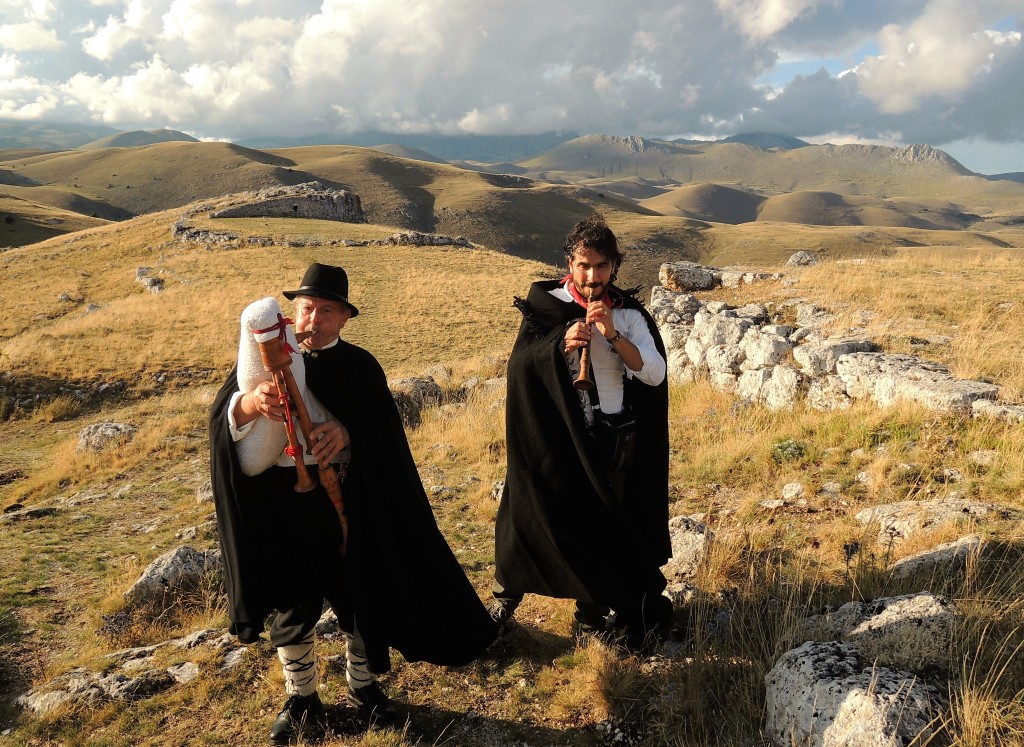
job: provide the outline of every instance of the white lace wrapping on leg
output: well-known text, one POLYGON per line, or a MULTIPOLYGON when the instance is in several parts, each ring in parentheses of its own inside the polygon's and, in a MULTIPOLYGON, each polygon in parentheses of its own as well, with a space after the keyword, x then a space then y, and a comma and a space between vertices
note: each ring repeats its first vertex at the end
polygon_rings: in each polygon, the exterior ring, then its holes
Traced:
POLYGON ((288 695, 308 696, 317 691, 319 682, 318 671, 314 651, 314 636, 311 632, 301 643, 276 648, 278 657, 282 665, 285 682, 285 688, 288 695))
POLYGON ((354 624, 354 633, 345 632, 346 648, 346 679, 349 687, 354 690, 375 683, 378 677, 368 669, 364 642, 359 633, 358 626, 354 624))

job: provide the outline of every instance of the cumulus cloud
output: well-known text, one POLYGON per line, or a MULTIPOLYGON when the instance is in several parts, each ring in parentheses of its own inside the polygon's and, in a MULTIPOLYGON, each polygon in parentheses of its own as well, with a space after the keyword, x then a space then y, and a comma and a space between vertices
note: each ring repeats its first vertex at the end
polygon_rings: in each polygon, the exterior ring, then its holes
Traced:
POLYGON ((972 137, 1024 141, 1023 96, 1008 96, 1024 77, 1020 0, 657 0, 637 4, 624 14, 619 1, 483 3, 475 0, 173 0, 0 0, 0 46, 8 56, 0 67, 10 72, 0 90, 0 113, 47 110, 49 115, 129 127, 175 126, 206 137, 292 136, 360 131, 508 134, 558 130, 663 136, 689 133, 712 137, 759 129, 810 138, 846 133, 850 139, 886 141, 895 138, 938 143, 972 137))
POLYGON ((833 0, 769 0, 716 0, 716 4, 721 13, 732 23, 738 26, 747 37, 762 40, 771 37, 789 26, 802 15, 811 14, 820 4, 838 4, 833 0))
POLYGON ((933 0, 913 22, 907 25, 889 24, 879 31, 880 54, 867 60, 857 69, 863 93, 878 105, 881 112, 887 114, 901 114, 912 110, 923 100, 933 96, 944 98, 955 97, 974 85, 978 76, 1001 66, 1007 58, 1020 54, 1020 35, 1011 36, 989 33, 982 24, 994 14, 1011 13, 1020 4, 1008 2, 977 2, 965 4, 956 0, 933 0))
POLYGON ((64 45, 53 29, 46 27, 37 21, 30 21, 25 23, 7 24, 0 25, 0 48, 13 51, 40 51, 55 50, 64 45))

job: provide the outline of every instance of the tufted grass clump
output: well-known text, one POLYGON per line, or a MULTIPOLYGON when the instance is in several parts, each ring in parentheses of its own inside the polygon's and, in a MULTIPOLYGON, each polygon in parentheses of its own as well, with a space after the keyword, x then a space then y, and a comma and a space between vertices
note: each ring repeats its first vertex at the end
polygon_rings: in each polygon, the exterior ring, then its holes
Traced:
POLYGON ((807 445, 790 437, 773 444, 771 452, 772 459, 777 463, 782 464, 788 462, 798 461, 804 458, 807 453, 807 445))

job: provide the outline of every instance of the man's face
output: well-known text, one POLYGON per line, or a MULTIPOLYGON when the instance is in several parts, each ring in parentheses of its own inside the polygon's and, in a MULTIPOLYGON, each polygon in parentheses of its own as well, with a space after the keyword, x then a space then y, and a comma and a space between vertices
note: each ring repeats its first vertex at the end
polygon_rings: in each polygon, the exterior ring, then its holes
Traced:
POLYGON ((304 332, 309 331, 315 333, 303 343, 310 349, 314 350, 319 349, 332 342, 338 338, 341 330, 351 315, 351 309, 342 302, 306 296, 299 296, 296 300, 296 310, 297 314, 296 327, 296 332, 304 332))
POLYGON ((611 261, 598 252, 591 248, 583 245, 577 245, 569 263, 569 270, 574 284, 584 297, 590 296, 595 301, 603 296, 605 288, 611 281, 614 265, 611 261))

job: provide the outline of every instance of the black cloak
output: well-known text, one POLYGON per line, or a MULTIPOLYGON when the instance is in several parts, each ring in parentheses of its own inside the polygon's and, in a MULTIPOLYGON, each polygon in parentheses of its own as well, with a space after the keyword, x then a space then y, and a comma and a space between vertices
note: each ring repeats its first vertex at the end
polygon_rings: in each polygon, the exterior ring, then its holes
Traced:
MULTIPOLYGON (((659 567, 672 555, 668 527, 668 406, 667 381, 651 387, 627 376, 623 401, 636 413, 638 428, 633 468, 626 474, 626 487, 621 500, 612 489, 590 433, 563 354, 565 327, 586 314, 576 302, 564 302, 549 294, 561 281, 543 281, 532 284, 526 302, 516 301, 525 316, 508 363, 506 434, 508 472, 496 522, 496 581, 510 593, 534 593, 597 603, 613 607, 624 606, 643 592, 660 593, 666 584, 659 567)), ((653 319, 636 299, 627 294, 622 296, 623 307, 641 311, 661 354, 666 351, 653 319)))
POLYGON ((396 649, 409 661, 423 660, 444 666, 462 666, 478 656, 496 637, 493 622, 437 526, 411 454, 401 419, 380 365, 370 353, 345 341, 305 359, 307 387, 350 432, 352 459, 342 486, 349 526, 346 557, 339 556, 340 523, 324 493, 268 495, 267 480, 243 475, 228 430, 226 408, 238 385, 234 371, 215 398, 210 419, 211 473, 224 563, 232 632, 245 644, 255 641, 263 629, 265 617, 275 609, 286 609, 303 589, 324 590, 336 574, 344 572, 344 593, 350 608, 339 615, 355 615, 366 646, 370 671, 381 674, 390 668, 389 646, 396 649), (314 502, 302 501, 303 496, 319 496, 314 502))

